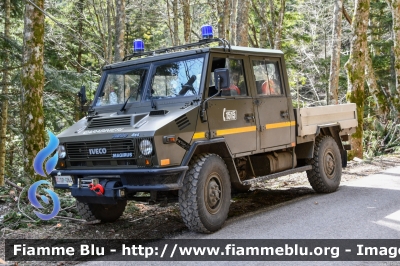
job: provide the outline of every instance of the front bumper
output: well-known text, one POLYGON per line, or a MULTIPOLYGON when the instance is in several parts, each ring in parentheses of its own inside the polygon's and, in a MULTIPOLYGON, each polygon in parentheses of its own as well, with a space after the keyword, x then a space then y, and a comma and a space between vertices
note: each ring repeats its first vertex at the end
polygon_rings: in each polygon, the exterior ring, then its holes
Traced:
POLYGON ((85 170, 69 169, 59 170, 55 170, 50 173, 53 182, 54 188, 63 189, 70 189, 72 195, 82 202, 110 204, 115 204, 117 200, 124 200, 127 194, 135 192, 161 191, 176 190, 180 189, 183 183, 183 179, 189 166, 178 166, 174 167, 155 169, 148 169, 144 168, 138 169, 125 169, 85 170), (89 189, 88 185, 93 179, 97 179, 104 188, 104 193, 100 196, 93 191, 89 189), (73 184, 57 184, 54 177, 58 175, 65 176, 72 176, 73 184))

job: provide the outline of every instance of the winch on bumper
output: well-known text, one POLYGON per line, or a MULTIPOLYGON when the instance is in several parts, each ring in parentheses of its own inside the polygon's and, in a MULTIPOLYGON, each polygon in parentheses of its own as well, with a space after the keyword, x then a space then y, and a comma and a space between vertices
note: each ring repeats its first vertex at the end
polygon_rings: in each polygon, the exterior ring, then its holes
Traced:
POLYGON ((177 190, 181 188, 183 183, 183 178, 189 166, 178 166, 169 168, 155 169, 142 169, 94 170, 54 170, 51 174, 54 188, 71 190, 71 194, 81 202, 104 204, 116 204, 118 200, 126 200, 129 195, 138 192, 177 190), (58 177, 71 177, 71 182, 64 184, 57 183, 58 177))

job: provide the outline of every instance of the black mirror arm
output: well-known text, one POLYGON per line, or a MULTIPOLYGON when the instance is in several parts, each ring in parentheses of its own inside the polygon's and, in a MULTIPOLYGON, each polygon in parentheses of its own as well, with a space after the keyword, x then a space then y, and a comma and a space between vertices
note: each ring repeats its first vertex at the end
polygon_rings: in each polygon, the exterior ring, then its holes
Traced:
POLYGON ((221 83, 221 79, 219 75, 218 74, 217 91, 214 95, 213 95, 206 99, 202 102, 202 106, 201 113, 200 112, 201 119, 203 123, 208 121, 206 110, 206 105, 207 101, 218 95, 221 91, 220 84, 221 83))

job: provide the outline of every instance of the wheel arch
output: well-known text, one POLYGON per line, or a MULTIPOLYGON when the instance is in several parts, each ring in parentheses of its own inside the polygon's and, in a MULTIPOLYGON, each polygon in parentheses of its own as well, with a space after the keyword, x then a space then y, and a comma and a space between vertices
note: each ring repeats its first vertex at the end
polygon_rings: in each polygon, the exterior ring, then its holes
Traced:
POLYGON ((342 167, 347 167, 347 152, 345 147, 342 142, 342 138, 340 134, 342 130, 339 124, 332 125, 331 123, 326 125, 318 125, 315 136, 309 135, 307 141, 297 144, 295 149, 297 158, 300 159, 308 159, 314 157, 314 151, 315 139, 321 136, 329 136, 333 138, 337 144, 339 148, 341 154, 342 160, 342 167))
POLYGON ((185 155, 182 161, 182 166, 186 166, 189 165, 191 159, 194 155, 204 153, 211 153, 219 155, 224 161, 227 167, 229 174, 232 187, 234 190, 241 191, 248 190, 251 186, 243 186, 241 182, 234 162, 233 157, 226 143, 224 138, 218 138, 214 139, 198 141, 193 143, 188 151, 185 155))
POLYGON ((347 165, 347 152, 342 142, 341 138, 340 133, 342 130, 340 125, 336 125, 332 126, 333 125, 321 125, 317 127, 316 137, 317 136, 330 136, 334 139, 338 146, 341 154, 342 163, 342 167, 346 167, 347 165))

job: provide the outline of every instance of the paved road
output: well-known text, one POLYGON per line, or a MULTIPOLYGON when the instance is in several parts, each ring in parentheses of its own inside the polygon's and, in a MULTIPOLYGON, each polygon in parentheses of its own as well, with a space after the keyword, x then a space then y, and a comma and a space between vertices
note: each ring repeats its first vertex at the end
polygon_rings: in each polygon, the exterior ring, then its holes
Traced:
MULTIPOLYGON (((230 221, 219 231, 210 235, 206 235, 194 233, 186 233, 177 237, 181 239, 314 239, 400 239, 400 167, 389 169, 382 173, 369 176, 349 182, 341 186, 337 192, 330 194, 320 194, 303 197, 276 207, 230 221)), ((263 262, 212 262, 213 265, 278 265, 277 261, 269 263, 263 262)), ((334 265, 350 265, 400 265, 396 262, 381 262, 377 263, 365 262, 335 262, 334 265)), ((333 262, 306 262, 302 263, 286 262, 280 262, 279 265, 331 265, 333 262)), ((107 262, 101 263, 97 261, 85 263, 81 265, 132 265, 132 262, 107 262)), ((168 265, 209 265, 211 262, 175 262, 168 265)), ((150 262, 145 265, 165 265, 167 262, 150 262)), ((144 265, 140 261, 137 265, 144 265)))

